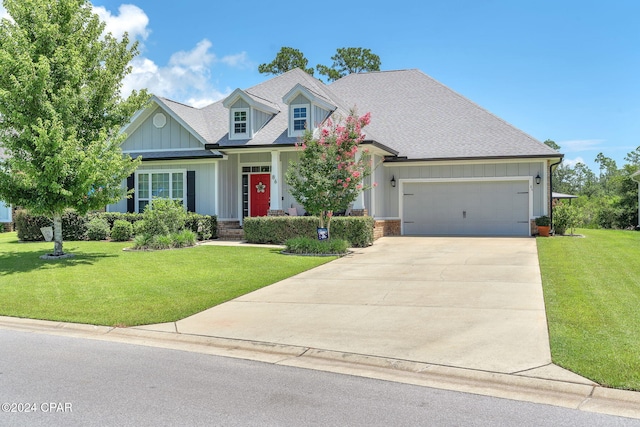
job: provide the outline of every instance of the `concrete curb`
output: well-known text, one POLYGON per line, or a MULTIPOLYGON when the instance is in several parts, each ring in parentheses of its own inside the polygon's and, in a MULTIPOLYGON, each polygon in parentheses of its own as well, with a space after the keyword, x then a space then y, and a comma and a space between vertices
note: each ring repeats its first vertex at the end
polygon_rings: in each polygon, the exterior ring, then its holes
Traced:
POLYGON ((141 345, 244 359, 286 366, 344 374, 461 392, 564 407, 586 411, 640 419, 640 393, 606 388, 593 384, 539 378, 518 374, 507 374, 474 370, 403 360, 270 343, 146 330, 135 328, 119 328, 7 317, 0 316, 0 329, 74 337, 141 345))

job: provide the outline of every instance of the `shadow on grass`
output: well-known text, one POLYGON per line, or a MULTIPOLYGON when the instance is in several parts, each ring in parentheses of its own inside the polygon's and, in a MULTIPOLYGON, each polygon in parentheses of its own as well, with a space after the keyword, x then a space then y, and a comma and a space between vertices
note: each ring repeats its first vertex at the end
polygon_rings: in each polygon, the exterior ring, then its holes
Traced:
POLYGON ((81 265, 92 265, 101 259, 108 258, 117 257, 117 255, 104 253, 91 253, 67 251, 75 255, 70 258, 55 260, 45 260, 38 258, 52 251, 40 249, 31 251, 15 252, 4 253, 0 254, 0 276, 4 276, 19 273, 24 273, 44 269, 73 267, 81 265))

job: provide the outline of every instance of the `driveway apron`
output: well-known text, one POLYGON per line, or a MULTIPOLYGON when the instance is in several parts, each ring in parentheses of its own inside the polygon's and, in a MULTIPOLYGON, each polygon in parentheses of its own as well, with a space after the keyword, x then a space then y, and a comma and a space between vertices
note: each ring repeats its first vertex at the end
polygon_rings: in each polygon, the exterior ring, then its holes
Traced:
POLYGON ((383 237, 370 247, 357 250, 352 254, 177 322, 178 333, 201 335, 282 344, 504 373, 515 373, 551 364, 547 326, 535 238, 412 237, 383 237))

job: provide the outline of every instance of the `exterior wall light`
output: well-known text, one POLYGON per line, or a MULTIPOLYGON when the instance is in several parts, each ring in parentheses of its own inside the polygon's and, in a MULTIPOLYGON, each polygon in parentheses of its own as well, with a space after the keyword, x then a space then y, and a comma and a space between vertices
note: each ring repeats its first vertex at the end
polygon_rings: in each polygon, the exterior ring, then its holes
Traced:
POLYGON ((390 182, 392 187, 396 188, 394 187, 396 187, 396 183, 395 176, 393 175, 390 182))
POLYGON ((541 182, 541 178, 539 174, 539 172, 535 178, 535 181, 538 186, 541 182))

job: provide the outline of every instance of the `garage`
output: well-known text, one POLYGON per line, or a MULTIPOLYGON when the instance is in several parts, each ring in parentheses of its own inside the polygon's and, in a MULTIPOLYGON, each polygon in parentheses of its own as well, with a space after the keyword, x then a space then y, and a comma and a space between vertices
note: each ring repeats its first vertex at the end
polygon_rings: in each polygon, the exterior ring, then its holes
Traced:
POLYGON ((404 235, 485 235, 526 236, 530 235, 530 179, 514 180, 471 180, 402 182, 401 216, 404 235))

